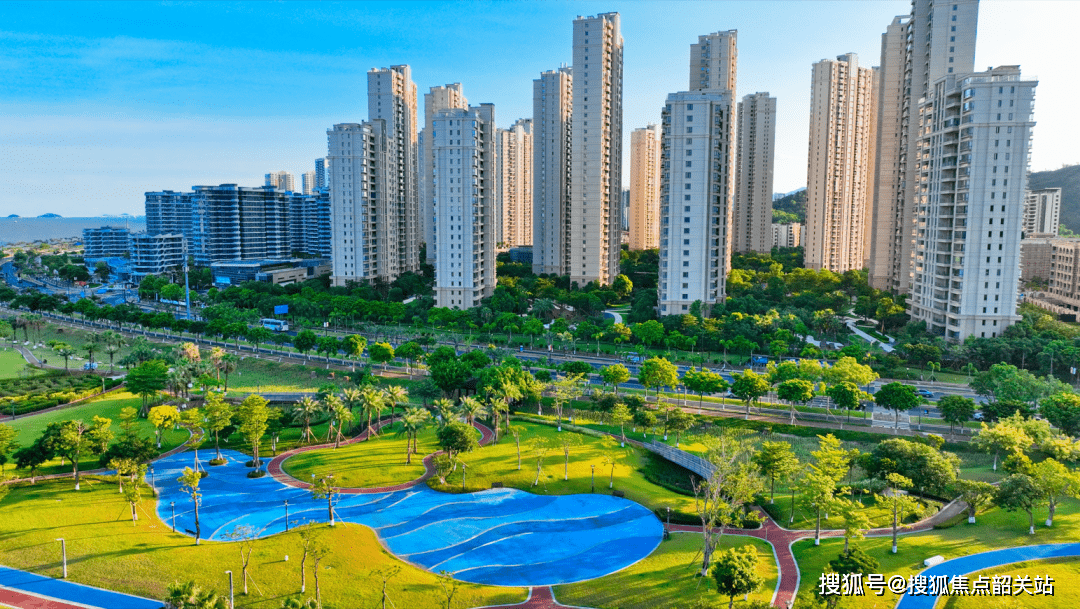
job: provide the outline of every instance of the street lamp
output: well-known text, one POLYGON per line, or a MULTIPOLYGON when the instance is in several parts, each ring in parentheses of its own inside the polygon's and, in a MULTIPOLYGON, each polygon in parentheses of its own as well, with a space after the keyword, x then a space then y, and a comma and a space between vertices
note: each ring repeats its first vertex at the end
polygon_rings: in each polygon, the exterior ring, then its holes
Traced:
POLYGON ((285 513, 285 531, 288 532, 289 530, 289 515, 288 513, 289 503, 287 499, 284 501, 285 513))
POLYGON ((229 608, 234 609, 234 597, 233 576, 233 572, 230 570, 224 572, 227 573, 229 577, 229 608))
POLYGON ((68 575, 67 563, 66 550, 66 542, 64 538, 57 538, 56 540, 61 542, 62 557, 63 579, 67 579, 68 575))
POLYGON ((176 532, 175 521, 175 503, 174 501, 169 503, 172 511, 172 532, 174 533, 176 532))

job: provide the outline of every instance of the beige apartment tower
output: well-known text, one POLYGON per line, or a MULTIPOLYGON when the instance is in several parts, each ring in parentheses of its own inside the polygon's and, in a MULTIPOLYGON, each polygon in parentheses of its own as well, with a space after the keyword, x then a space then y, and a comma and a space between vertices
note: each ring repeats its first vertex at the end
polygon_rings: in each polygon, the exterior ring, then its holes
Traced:
POLYGON ((689 73, 689 91, 708 90, 729 90, 734 98, 736 89, 737 71, 737 29, 699 36, 697 43, 691 45, 689 73))
POLYGON ((807 184, 807 208, 806 229, 803 238, 806 268, 827 269, 839 273, 864 268, 869 206, 872 200, 874 155, 876 73, 873 69, 859 67, 857 54, 849 53, 832 60, 823 60, 813 64, 807 184))
POLYGON ((434 152, 431 139, 433 120, 438 111, 448 109, 467 109, 468 105, 461 82, 432 87, 424 96, 424 104, 425 116, 423 153, 420 168, 419 190, 423 195, 420 210, 419 222, 421 238, 427 245, 427 262, 435 261, 432 245, 435 231, 434 220, 434 187, 433 183, 434 167, 434 152))
POLYGON ((1060 227, 1061 188, 1045 188, 1047 189, 1030 190, 1025 193, 1024 217, 1024 231, 1025 237, 1033 235, 1047 235, 1058 236, 1060 227))
POLYGON ((533 132, 531 119, 519 119, 508 129, 498 129, 496 136, 496 212, 495 241, 500 249, 533 244, 533 132))
POLYGON ((568 224, 569 214, 572 107, 572 69, 565 66, 557 70, 543 72, 533 83, 533 159, 534 163, 533 214, 533 273, 538 274, 568 275, 568 224))
POLYGON ((744 96, 738 107, 738 145, 736 163, 735 192, 732 230, 733 250, 737 252, 769 253, 773 244, 772 223, 772 206, 776 113, 776 98, 770 97, 766 91, 744 96))
POLYGON ((618 272, 621 239, 623 46, 619 13, 605 13, 590 17, 579 17, 573 22, 572 149, 568 227, 566 249, 568 270, 571 280, 581 286, 594 281, 602 285, 610 285, 618 272))
POLYGON ((917 145, 928 119, 921 116, 920 100, 929 97, 933 83, 949 75, 973 73, 977 30, 979 0, 951 0, 944 2, 929 0, 911 0, 911 14, 894 18, 882 38, 878 108, 878 143, 876 149, 875 183, 869 258, 869 282, 873 287, 899 293, 909 293, 915 261, 917 201, 919 179, 917 145))
POLYGON ((629 250, 657 249, 659 245, 659 215, 662 131, 658 125, 650 125, 645 128, 635 129, 631 135, 631 170, 629 194, 629 250))

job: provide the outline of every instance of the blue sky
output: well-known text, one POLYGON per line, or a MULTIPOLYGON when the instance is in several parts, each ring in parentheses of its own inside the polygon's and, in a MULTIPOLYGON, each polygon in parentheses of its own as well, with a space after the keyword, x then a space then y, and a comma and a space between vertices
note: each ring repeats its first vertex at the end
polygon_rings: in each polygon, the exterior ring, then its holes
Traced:
MULTIPOLYGON (((326 129, 333 124, 366 119, 366 71, 373 67, 409 63, 421 93, 434 85, 461 81, 470 103, 492 102, 500 126, 531 115, 532 80, 542 71, 570 62, 573 17, 611 11, 621 12, 625 50, 624 134, 657 120, 666 94, 687 88, 689 46, 699 34, 735 28, 739 30, 738 96, 767 90, 779 99, 775 191, 790 191, 805 184, 810 64, 847 52, 857 52, 863 65, 878 64, 881 34, 893 16, 909 12, 907 1, 854 2, 612 2, 536 2, 204 3, 200 2, 50 3, 0 3, 0 168, 9 183, 0 193, 0 215, 54 212, 68 217, 143 212, 143 192, 231 182, 257 186, 269 170, 308 171, 326 151, 326 129)), ((984 0, 981 8, 976 66, 1020 63, 1026 75, 1040 76, 1032 170, 1079 162, 1071 101, 1079 91, 1071 58, 1062 51, 1080 17, 1080 3, 984 0)))

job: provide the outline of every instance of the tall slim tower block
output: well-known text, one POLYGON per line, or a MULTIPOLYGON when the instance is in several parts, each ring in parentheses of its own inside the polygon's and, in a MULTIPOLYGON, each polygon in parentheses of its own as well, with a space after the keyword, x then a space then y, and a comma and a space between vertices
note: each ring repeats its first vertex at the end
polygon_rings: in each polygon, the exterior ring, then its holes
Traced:
POLYGON ((689 90, 730 90, 734 96, 736 89, 737 65, 737 30, 730 30, 699 36, 698 43, 691 45, 689 73, 689 90))
POLYGON ((958 342, 970 336, 995 337, 1021 318, 1016 314, 1026 187, 1033 125, 1033 106, 1036 81, 1023 79, 1018 66, 1004 66, 977 73, 946 76, 935 82, 918 110, 926 123, 918 143, 916 240, 912 287, 909 300, 912 319, 926 322, 928 331, 958 342))
POLYGON ((388 259, 393 279, 405 271, 419 271, 419 251, 422 238, 419 225, 417 123, 417 88, 411 79, 411 69, 407 64, 380 69, 373 69, 368 72, 368 108, 370 120, 384 120, 388 148, 386 166, 390 179, 386 185, 388 190, 379 196, 387 196, 389 214, 379 219, 387 223, 387 242, 380 244, 380 255, 388 259))
POLYGON ((876 75, 873 69, 859 67, 857 55, 849 53, 832 60, 823 60, 813 64, 808 164, 806 232, 803 236, 806 268, 827 269, 839 273, 864 268, 866 231, 873 186, 876 75))
POLYGON ((563 67, 557 70, 543 72, 533 83, 533 159, 534 165, 533 212, 533 272, 537 274, 550 274, 563 275, 569 273, 569 220, 572 143, 572 68, 563 67))
POLYGON ((1026 236, 1037 234, 1058 236, 1060 227, 1061 188, 1048 188, 1044 189, 1027 191, 1025 199, 1024 232, 1026 236))
POLYGON ((776 114, 776 98, 770 97, 766 91, 744 96, 738 107, 738 141, 732 233, 734 251, 769 253, 773 244, 772 209, 776 114))
POLYGON ((325 158, 319 158, 315 160, 315 188, 325 188, 328 186, 327 177, 327 160, 325 158))
POLYGON ((430 143, 430 135, 435 115, 442 109, 468 109, 468 103, 463 93, 462 83, 454 83, 443 86, 432 87, 424 96, 425 123, 423 130, 425 139, 424 152, 421 162, 419 190, 423 193, 419 218, 421 239, 428 244, 427 253, 428 263, 435 260, 431 245, 435 235, 433 191, 434 153, 430 143))
POLYGON ((429 143, 434 156, 433 198, 435 203, 435 220, 436 234, 431 248, 435 254, 435 286, 436 306, 461 309, 478 306, 481 300, 492 295, 496 282, 495 224, 496 160, 494 106, 489 103, 467 109, 445 109, 437 111, 433 119, 429 143))
POLYGON ((498 129, 496 137, 496 199, 496 231, 495 242, 505 248, 533 244, 533 128, 531 119, 519 119, 508 129, 498 129))
POLYGON ((636 129, 631 133, 631 170, 629 196, 629 249, 633 250, 658 249, 659 243, 661 160, 661 149, 662 131, 658 125, 649 125, 648 127, 636 129))
POLYGON ((606 285, 610 284, 618 273, 621 231, 621 199, 623 63, 623 46, 619 13, 604 13, 596 16, 575 19, 573 26, 573 128, 567 252, 570 280, 582 286, 593 281, 606 285))
POLYGON ((332 263, 331 281, 334 286, 343 286, 351 282, 381 279, 392 282, 400 273, 397 255, 386 255, 392 251, 387 244, 399 235, 396 217, 392 212, 398 207, 387 195, 391 176, 387 166, 390 145, 383 119, 363 123, 335 125, 328 133, 328 166, 331 213, 332 263))
POLYGON ((295 185, 295 177, 292 173, 284 171, 278 171, 265 174, 265 186, 277 188, 278 190, 291 192, 296 190, 295 185))
POLYGON ((910 291, 917 228, 915 224, 919 180, 917 168, 919 161, 915 152, 925 120, 920 114, 919 100, 929 96, 931 85, 950 74, 959 75, 973 72, 979 4, 979 0, 954 0, 936 3, 932 0, 913 0, 910 15, 893 19, 882 38, 882 43, 878 100, 878 140, 876 155, 873 225, 869 256, 869 282, 873 287, 904 294, 910 291))
POLYGON ((316 187, 316 173, 312 171, 302 173, 302 193, 305 195, 312 195, 316 187))
POLYGON ((734 184, 734 105, 729 90, 670 93, 662 115, 663 133, 661 195, 659 313, 665 315, 688 313, 695 302, 699 300, 706 310, 725 298, 726 278, 730 268, 732 207, 734 184))

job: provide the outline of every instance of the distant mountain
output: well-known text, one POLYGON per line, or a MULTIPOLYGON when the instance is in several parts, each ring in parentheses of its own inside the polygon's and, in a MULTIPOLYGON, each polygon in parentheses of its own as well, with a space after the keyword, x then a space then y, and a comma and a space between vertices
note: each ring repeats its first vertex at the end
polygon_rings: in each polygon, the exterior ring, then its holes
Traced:
MULTIPOLYGON (((772 205, 774 212, 774 222, 777 218, 775 212, 785 212, 796 217, 798 223, 804 223, 806 215, 806 189, 802 188, 773 201, 772 205)), ((790 221, 790 217, 784 217, 784 221, 790 221)))
POLYGON ((58 214, 52 213, 47 213, 45 214, 39 215, 38 218, 62 218, 62 216, 58 214))
POLYGON ((11 214, 6 218, 20 218, 20 216, 16 214, 11 214))
POLYGON ((1060 216, 1060 222, 1073 232, 1080 232, 1080 165, 1073 165, 1050 171, 1032 172, 1029 178, 1028 188, 1032 190, 1047 188, 1062 188, 1062 198, 1060 216))

